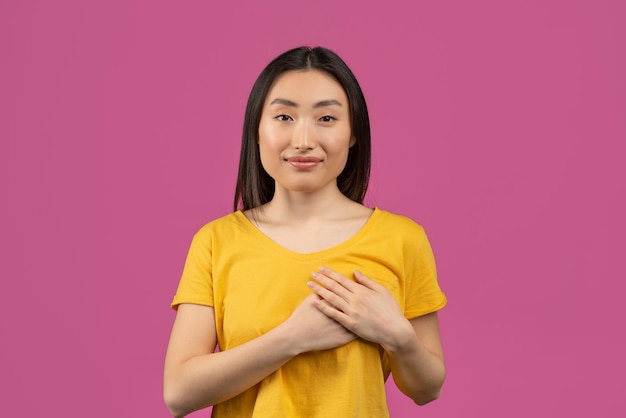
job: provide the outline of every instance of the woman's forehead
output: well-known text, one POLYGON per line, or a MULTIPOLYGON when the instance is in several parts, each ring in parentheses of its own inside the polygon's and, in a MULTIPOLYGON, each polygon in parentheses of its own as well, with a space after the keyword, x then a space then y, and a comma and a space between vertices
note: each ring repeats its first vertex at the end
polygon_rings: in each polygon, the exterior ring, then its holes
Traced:
POLYGON ((281 74, 277 78, 270 89, 266 98, 266 106, 278 99, 288 100, 298 105, 304 105, 316 103, 322 101, 335 100, 343 104, 347 105, 347 97, 345 92, 341 85, 330 75, 322 71, 316 70, 292 70, 281 74))

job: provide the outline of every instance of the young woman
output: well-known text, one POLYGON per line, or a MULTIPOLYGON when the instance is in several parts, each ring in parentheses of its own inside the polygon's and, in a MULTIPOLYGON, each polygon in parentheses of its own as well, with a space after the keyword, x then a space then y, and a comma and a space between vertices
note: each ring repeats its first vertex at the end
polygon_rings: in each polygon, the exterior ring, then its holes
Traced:
POLYGON ((362 205, 368 182, 370 165, 370 130, 366 104, 357 80, 343 61, 328 49, 303 47, 284 52, 263 70, 253 87, 246 110, 234 212, 203 226, 193 239, 173 304, 177 312, 165 361, 164 396, 169 409, 177 418, 214 404, 213 417, 388 417, 384 383, 390 372, 401 391, 421 405, 437 398, 446 375, 436 313, 447 301, 438 285, 433 255, 423 228, 406 217, 362 205))

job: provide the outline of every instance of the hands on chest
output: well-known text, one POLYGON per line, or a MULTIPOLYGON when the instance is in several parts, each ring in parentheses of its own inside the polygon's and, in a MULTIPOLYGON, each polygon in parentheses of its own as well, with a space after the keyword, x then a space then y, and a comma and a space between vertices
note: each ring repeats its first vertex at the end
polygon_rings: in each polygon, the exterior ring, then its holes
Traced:
POLYGON ((328 268, 322 267, 316 272, 312 273, 312 280, 307 283, 314 293, 305 299, 289 319, 299 323, 302 336, 303 351, 328 349, 340 346, 358 337, 379 344, 386 350, 395 345, 408 333, 414 332, 410 323, 404 316, 398 304, 390 292, 383 286, 358 271, 354 273, 354 281, 328 268))

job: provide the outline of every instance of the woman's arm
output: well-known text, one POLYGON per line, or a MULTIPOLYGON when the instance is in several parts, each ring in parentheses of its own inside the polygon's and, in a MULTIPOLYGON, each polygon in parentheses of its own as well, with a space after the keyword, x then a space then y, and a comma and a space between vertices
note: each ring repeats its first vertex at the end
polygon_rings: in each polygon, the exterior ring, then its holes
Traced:
POLYGON ((396 301, 386 288, 357 271, 353 281, 330 269, 320 267, 320 272, 314 274, 315 282, 310 282, 310 287, 322 299, 317 303, 318 309, 364 339, 380 344, 384 349, 390 364, 394 380, 401 391, 419 404, 425 404, 437 398, 439 394, 445 378, 445 368, 436 313, 408 320, 404 316, 396 301))
POLYGON ((400 390, 418 404, 423 405, 438 398, 446 375, 443 351, 440 338, 437 313, 432 313, 406 321, 410 326, 403 337, 398 337, 395 343, 384 348, 391 367, 394 381, 400 390))
POLYGON ((215 353, 216 341, 216 332, 214 311, 211 307, 189 304, 181 304, 178 309, 166 355, 164 373, 164 397, 166 404, 174 416, 182 417, 191 412, 224 401, 245 391, 272 373, 296 355, 303 352, 337 347, 353 340, 356 336, 334 321, 321 313, 315 306, 317 295, 308 296, 286 321, 274 329, 255 339, 234 348, 215 353))

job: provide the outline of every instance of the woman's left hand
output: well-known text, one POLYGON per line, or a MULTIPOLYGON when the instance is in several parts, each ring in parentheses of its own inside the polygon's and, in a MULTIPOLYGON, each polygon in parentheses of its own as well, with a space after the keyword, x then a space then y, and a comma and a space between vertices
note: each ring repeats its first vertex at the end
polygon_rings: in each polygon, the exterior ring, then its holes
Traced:
POLYGON ((413 328, 408 320, 404 316, 398 304, 389 291, 382 285, 367 277, 357 270, 354 275, 356 281, 351 280, 344 276, 328 268, 321 267, 318 272, 313 273, 314 281, 308 282, 309 287, 322 299, 317 303, 318 309, 329 317, 340 323, 346 328, 363 339, 380 344, 385 350, 389 347, 396 346, 414 332, 413 328))

